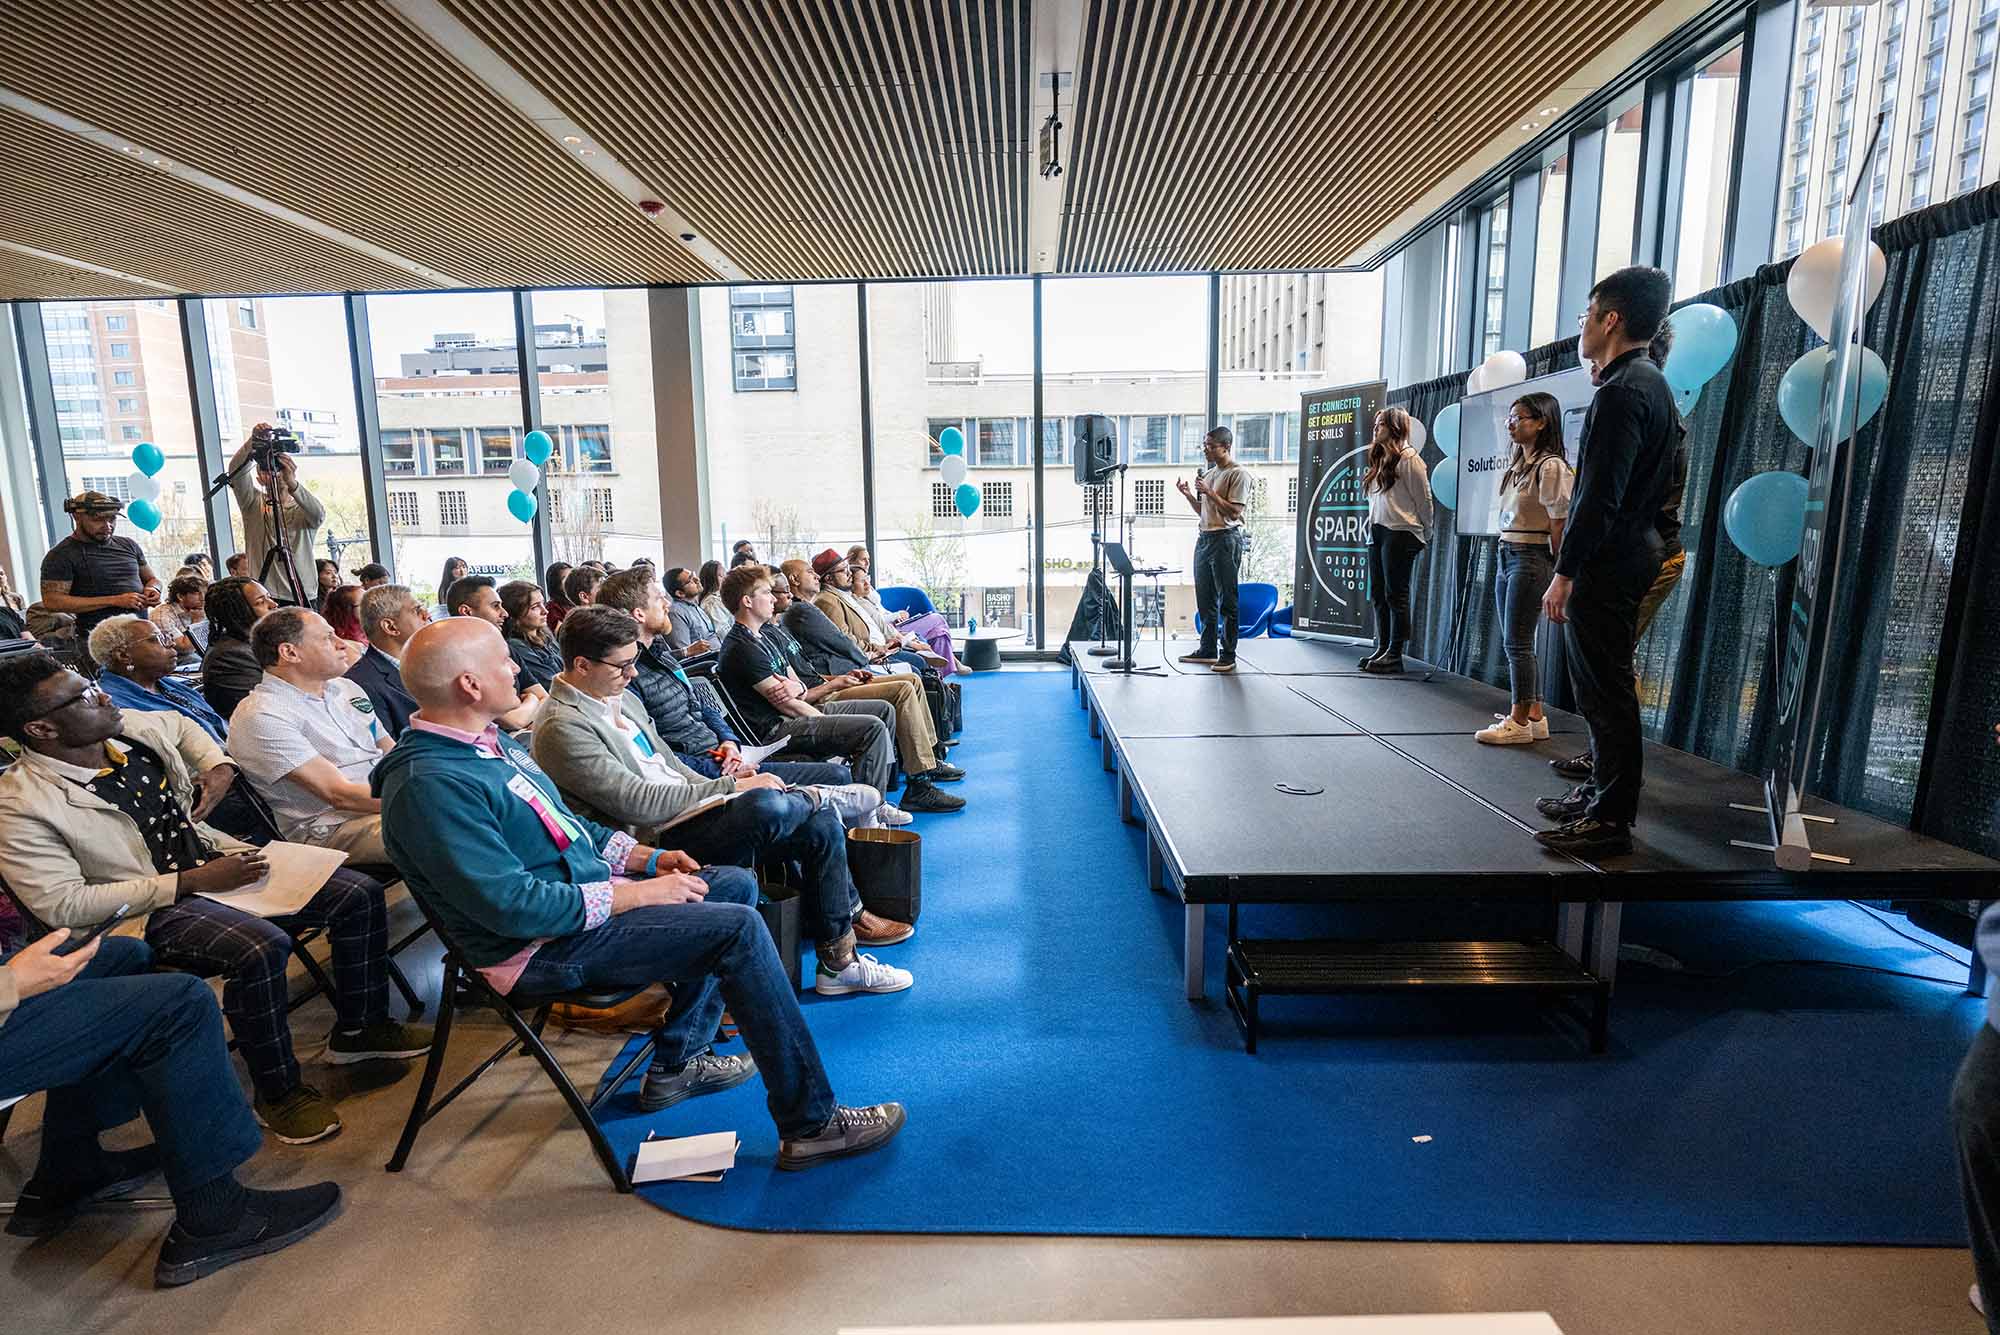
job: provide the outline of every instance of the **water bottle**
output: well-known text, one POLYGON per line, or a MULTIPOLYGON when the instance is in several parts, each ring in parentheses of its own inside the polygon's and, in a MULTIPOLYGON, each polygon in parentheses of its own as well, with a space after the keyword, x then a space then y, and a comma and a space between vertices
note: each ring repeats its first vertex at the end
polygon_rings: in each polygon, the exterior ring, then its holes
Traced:
POLYGON ((976 635, 978 624, 976 617, 968 617, 968 638, 976 635))

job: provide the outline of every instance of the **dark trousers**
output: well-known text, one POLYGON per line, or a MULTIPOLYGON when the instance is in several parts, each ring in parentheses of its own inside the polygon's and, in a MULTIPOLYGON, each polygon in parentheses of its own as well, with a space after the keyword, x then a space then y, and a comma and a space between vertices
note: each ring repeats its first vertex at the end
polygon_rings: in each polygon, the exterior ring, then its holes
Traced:
POLYGON ((1659 572, 1662 552, 1656 543, 1602 555, 1576 575, 1567 607, 1564 640, 1569 676, 1579 710, 1589 727, 1593 757, 1593 800, 1587 814, 1601 821, 1628 825, 1636 818, 1642 779, 1643 743, 1639 705, 1633 667, 1639 606, 1659 572))
MULTIPOLYGON (((287 973, 292 953, 291 937, 279 921, 267 920, 196 895, 147 916, 145 934, 160 963, 205 977, 224 976, 222 1005, 258 1093, 268 1104, 284 1097, 301 1083, 289 1026, 287 973)), ((366 875, 341 866, 302 911, 282 921, 295 927, 324 926, 332 953, 333 1002, 340 1026, 354 1029, 388 1019, 387 927, 382 885, 366 875)))
POLYGON ((1205 657, 1218 650, 1218 630, 1220 657, 1234 658, 1239 630, 1237 619, 1239 571, 1244 542, 1243 531, 1239 528, 1200 531, 1194 552, 1194 574, 1197 611, 1202 623, 1201 652, 1205 657))
POLYGON ((1415 533, 1372 524, 1369 555, 1370 596, 1375 616, 1375 637, 1379 648, 1398 654, 1403 652, 1411 636, 1410 590, 1415 562, 1423 547, 1422 539, 1415 533))
POLYGON ((1983 1023, 1959 1069, 1950 1095, 1950 1115, 1958 1151, 1960 1180, 1975 1273, 1988 1311, 1987 1330, 2000 1335, 2000 1035, 1983 1023))
POLYGON ((709 868, 700 873, 710 886, 709 897, 701 903, 645 907, 618 914, 596 928, 546 942, 535 952, 512 990, 529 995, 590 987, 611 989, 670 983, 675 1000, 655 1037, 659 1044, 655 1064, 674 1070, 708 1049, 726 1004, 766 1084, 769 1111, 782 1136, 797 1137, 819 1131, 833 1115, 834 1095, 797 1001, 795 983, 755 908, 756 878, 739 868, 709 868))
POLYGON ((845 849, 845 826, 831 807, 818 806, 806 795, 766 789, 746 791, 720 806, 659 833, 658 845, 680 849, 702 865, 752 868, 772 857, 800 863, 806 878, 801 931, 815 941, 835 942, 851 931, 852 917, 859 900, 850 876, 845 849))
POLYGON ((818 717, 784 718, 763 742, 785 739, 787 754, 801 755, 822 763, 838 755, 850 770, 854 781, 869 785, 887 794, 894 751, 893 708, 881 702, 871 701, 825 702, 818 717))
POLYGON ((187 974, 148 974, 153 952, 140 940, 107 935, 87 967, 71 982, 22 1001, 0 1031, 0 1099, 48 1090, 37 1176, 55 1180, 88 1178, 97 1164, 97 1134, 144 1113, 160 1149, 168 1188, 176 1198, 233 1170, 256 1153, 262 1138, 229 1062, 219 1013, 207 985, 187 974))
MULTIPOLYGON (((757 766, 760 772, 770 773, 792 786, 827 785, 844 785, 855 782, 852 771, 847 765, 816 762, 785 762, 769 760, 757 766)), ((676 757, 685 765, 707 778, 719 778, 722 773, 720 766, 706 754, 676 752, 676 757)))

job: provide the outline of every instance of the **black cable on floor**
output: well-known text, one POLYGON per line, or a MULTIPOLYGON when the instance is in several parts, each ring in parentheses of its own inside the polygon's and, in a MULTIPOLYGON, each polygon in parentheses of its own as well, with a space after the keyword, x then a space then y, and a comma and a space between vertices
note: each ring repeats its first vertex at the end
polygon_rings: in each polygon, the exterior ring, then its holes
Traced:
POLYGON ((1862 902, 1851 900, 1845 901, 1861 910, 1889 931, 1962 967, 1970 968, 1971 962, 1969 958, 1963 959, 1931 942, 1910 934, 1900 929, 1883 914, 1862 902))

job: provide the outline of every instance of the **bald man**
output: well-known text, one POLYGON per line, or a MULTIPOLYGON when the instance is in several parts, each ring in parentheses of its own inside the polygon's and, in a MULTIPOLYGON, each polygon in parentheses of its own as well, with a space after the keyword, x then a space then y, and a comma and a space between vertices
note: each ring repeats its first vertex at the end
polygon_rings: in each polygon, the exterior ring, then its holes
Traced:
POLYGON ((578 989, 636 990, 660 981, 672 985, 674 1004, 653 1036, 658 1047, 638 1100, 646 1112, 739 1085, 761 1071, 781 1141, 777 1166, 791 1170, 878 1148, 896 1135, 906 1119, 900 1103, 848 1108, 837 1104, 786 970, 755 910, 756 878, 741 868, 700 868, 683 853, 655 848, 574 815, 526 749, 498 730, 495 721, 519 706, 514 665, 498 629, 475 618, 452 618, 420 630, 406 646, 401 673, 419 706, 402 737, 373 773, 390 857, 472 965, 501 993, 535 996, 578 989), (750 1055, 722 1056, 709 1043, 727 1004, 750 1055))

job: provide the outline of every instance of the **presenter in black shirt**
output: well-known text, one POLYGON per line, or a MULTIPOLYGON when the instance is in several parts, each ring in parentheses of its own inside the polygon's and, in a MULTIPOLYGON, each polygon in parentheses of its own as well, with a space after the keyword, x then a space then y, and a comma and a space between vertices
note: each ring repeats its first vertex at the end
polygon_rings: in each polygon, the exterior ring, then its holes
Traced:
POLYGON ((138 543, 115 534, 122 502, 102 492, 86 491, 64 501, 63 510, 73 518, 73 533, 47 551, 40 568, 40 601, 47 610, 76 616, 76 646, 86 660, 88 635, 97 623, 121 612, 145 613, 162 601, 163 590, 138 543))
POLYGON ((1628 853, 1642 779, 1642 735, 1633 661, 1640 605, 1659 573, 1665 551, 1656 523, 1673 482, 1679 421, 1673 395, 1647 347, 1667 315, 1671 281, 1660 269, 1636 266, 1616 271, 1596 284, 1581 322, 1580 353, 1601 368, 1601 383, 1583 424, 1580 469, 1566 533, 1543 607, 1550 620, 1562 626, 1572 687, 1591 734, 1594 763, 1591 804, 1578 818, 1536 836, 1547 848, 1584 857, 1628 853))

